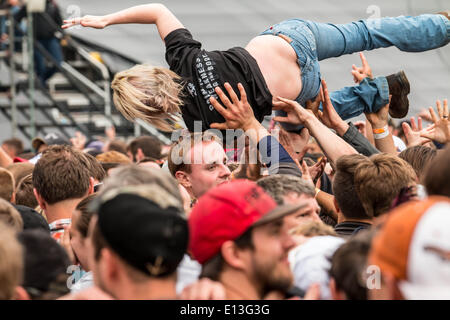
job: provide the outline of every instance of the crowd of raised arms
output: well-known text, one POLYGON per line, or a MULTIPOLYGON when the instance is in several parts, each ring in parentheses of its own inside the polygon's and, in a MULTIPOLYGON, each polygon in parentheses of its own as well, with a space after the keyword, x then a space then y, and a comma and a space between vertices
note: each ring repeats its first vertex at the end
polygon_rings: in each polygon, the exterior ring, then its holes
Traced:
MULTIPOLYGON (((450 130, 448 100, 432 101, 417 114, 410 113, 408 67, 384 76, 375 76, 377 68, 366 60, 363 51, 394 46, 405 53, 431 50, 446 46, 450 41, 449 11, 335 25, 299 19, 286 20, 264 29, 244 46, 222 51, 206 51, 168 8, 161 4, 146 4, 102 16, 87 16, 62 21, 55 1, 46 1, 54 20, 65 30, 77 25, 100 29, 119 23, 155 24, 163 42, 168 68, 141 64, 116 74, 111 84, 115 107, 129 120, 141 119, 163 131, 173 131, 170 146, 150 135, 126 139, 116 136, 114 127, 106 128, 105 135, 89 140, 78 131, 70 140, 56 131, 29 141, 2 136, 0 151, 0 300, 37 300, 160 299, 221 300, 303 299, 307 300, 450 299, 450 130), (351 74, 341 76, 354 79, 355 85, 331 93, 320 73, 319 60, 359 52, 360 66, 353 65, 351 74), (176 124, 185 127, 175 133, 176 124)), ((53 46, 52 54, 63 59, 53 30, 43 28, 36 36, 42 45, 53 46)), ((55 71, 38 64, 37 75, 44 85, 55 71)), ((20 1, 8 1, 16 10, 17 21, 25 17, 20 1)), ((450 94, 448 84, 442 96, 450 94)))

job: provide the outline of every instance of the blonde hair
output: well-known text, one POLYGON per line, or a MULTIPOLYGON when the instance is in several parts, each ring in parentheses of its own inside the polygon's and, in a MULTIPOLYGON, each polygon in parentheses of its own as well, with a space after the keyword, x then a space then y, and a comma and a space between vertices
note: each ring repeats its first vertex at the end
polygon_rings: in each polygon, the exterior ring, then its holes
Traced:
POLYGON ((103 153, 96 156, 96 160, 100 162, 101 163, 114 163, 127 164, 131 164, 132 162, 127 156, 119 152, 115 151, 109 151, 104 153, 103 153))
POLYGON ((294 235, 302 235, 306 237, 325 236, 337 236, 336 232, 335 231, 332 226, 327 225, 321 221, 307 221, 298 227, 291 230, 291 234, 294 235))
POLYGON ((183 86, 181 77, 167 68, 155 67, 147 65, 137 65, 130 69, 117 73, 114 78, 111 85, 114 92, 113 99, 116 107, 126 119, 133 121, 138 118, 148 122, 163 131, 173 131, 175 128, 174 123, 179 120, 180 107, 183 103, 182 96, 182 92, 183 86))

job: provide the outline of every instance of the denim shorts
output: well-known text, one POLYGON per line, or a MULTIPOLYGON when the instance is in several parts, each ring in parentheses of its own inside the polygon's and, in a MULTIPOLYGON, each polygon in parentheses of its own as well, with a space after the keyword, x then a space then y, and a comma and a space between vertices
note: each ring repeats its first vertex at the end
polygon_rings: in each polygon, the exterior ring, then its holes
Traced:
POLYGON ((291 19, 272 26, 260 34, 263 35, 273 35, 277 36, 281 34, 291 39, 290 43, 297 55, 297 61, 301 69, 302 90, 296 100, 300 105, 305 106, 306 101, 313 99, 319 94, 321 79, 320 68, 317 56, 317 49, 315 37, 305 21, 300 19, 291 19))
POLYGON ((301 69, 302 89, 296 101, 304 106, 306 101, 313 99, 318 95, 321 83, 319 60, 335 57, 356 52, 394 46, 402 51, 411 52, 421 52, 445 46, 450 40, 450 21, 442 15, 428 14, 415 17, 401 17, 365 20, 339 25, 317 23, 300 19, 287 20, 275 25, 264 31, 261 35, 284 35, 291 39, 290 43, 297 55, 299 65, 301 69))

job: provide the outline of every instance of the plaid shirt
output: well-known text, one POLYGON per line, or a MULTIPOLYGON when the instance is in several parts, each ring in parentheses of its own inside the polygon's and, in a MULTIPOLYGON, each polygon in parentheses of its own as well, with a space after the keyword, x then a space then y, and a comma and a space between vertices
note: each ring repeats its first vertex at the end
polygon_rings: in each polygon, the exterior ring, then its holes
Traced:
POLYGON ((56 240, 59 243, 64 234, 64 226, 69 226, 71 223, 71 219, 69 218, 65 219, 60 219, 55 221, 50 224, 49 225, 50 230, 52 238, 56 240))

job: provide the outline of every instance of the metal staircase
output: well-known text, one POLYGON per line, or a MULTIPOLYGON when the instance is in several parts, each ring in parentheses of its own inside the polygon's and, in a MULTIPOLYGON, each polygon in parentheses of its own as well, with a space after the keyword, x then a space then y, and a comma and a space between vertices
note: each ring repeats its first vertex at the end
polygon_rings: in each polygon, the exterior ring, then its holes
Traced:
MULTIPOLYGON (((169 137, 148 124, 140 122, 134 124, 123 118, 113 105, 110 83, 115 73, 139 63, 140 62, 116 52, 77 37, 66 35, 61 28, 64 61, 59 65, 48 51, 34 40, 34 49, 42 54, 48 64, 57 67, 57 73, 47 81, 48 87, 44 87, 39 81, 35 81, 35 89, 30 91, 28 77, 26 49, 24 54, 10 50, 4 51, 0 55, 0 70, 2 74, 0 81, 0 113, 11 122, 15 129, 19 131, 28 139, 33 139, 32 128, 35 128, 36 136, 58 131, 68 138, 74 136, 75 131, 81 131, 90 141, 98 135, 104 135, 105 128, 114 125, 118 136, 125 137, 140 135, 142 129, 155 136, 165 143, 170 143, 169 137), (34 102, 34 116, 30 104, 31 98, 34 102), (10 77, 5 77, 8 72, 10 77)), ((0 11, 0 15, 7 15, 8 11, 0 11)), ((14 25, 13 21, 9 18, 10 24, 14 25)))

